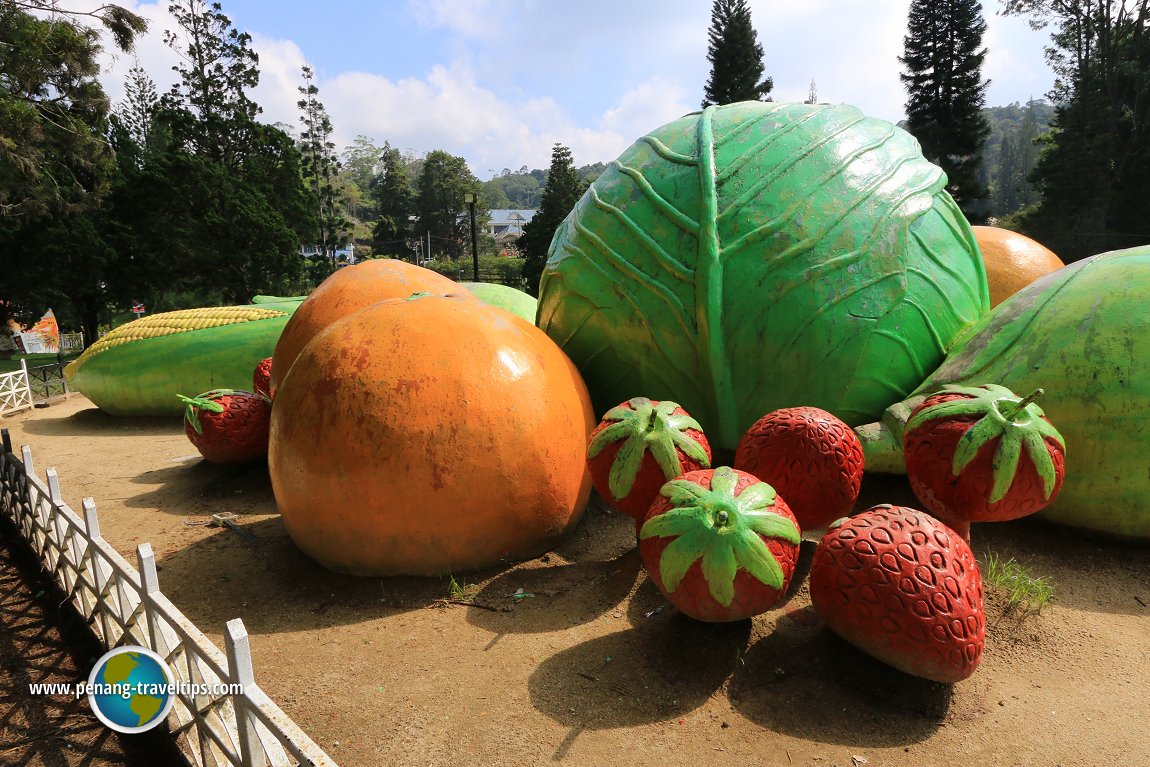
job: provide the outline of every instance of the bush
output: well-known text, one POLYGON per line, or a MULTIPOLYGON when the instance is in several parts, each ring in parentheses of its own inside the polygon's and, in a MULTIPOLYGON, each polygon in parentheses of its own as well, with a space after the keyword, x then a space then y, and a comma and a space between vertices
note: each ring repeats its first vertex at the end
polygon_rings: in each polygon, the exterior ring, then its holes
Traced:
MULTIPOLYGON (((479 281, 500 283, 519 288, 523 288, 522 269, 524 258, 505 258, 494 256, 479 256, 479 281)), ((424 267, 456 281, 474 281, 474 271, 473 262, 469 258, 456 261, 444 259, 431 260, 424 263, 424 267)))

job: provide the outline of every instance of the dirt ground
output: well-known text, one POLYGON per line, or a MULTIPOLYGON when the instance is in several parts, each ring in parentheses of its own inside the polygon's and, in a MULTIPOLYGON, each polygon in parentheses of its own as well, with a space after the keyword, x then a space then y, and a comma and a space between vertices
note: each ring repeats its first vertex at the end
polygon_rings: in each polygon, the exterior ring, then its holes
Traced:
MULTIPOLYGON (((83 496, 96 498, 105 537, 131 560, 137 543, 151 541, 159 558, 161 587, 181 609, 218 643, 226 620, 240 616, 251 633, 257 681, 342 767, 381 765, 836 765, 996 765, 1000 767, 1150 765, 1150 549, 1079 536, 1032 521, 974 527, 972 544, 981 561, 992 551, 1054 581, 1054 599, 1039 615, 1004 614, 1002 594, 989 594, 987 645, 982 664, 972 678, 954 685, 927 683, 881 666, 830 633, 812 612, 805 584, 782 607, 751 621, 708 626, 683 617, 663 600, 641 571, 630 521, 593 504, 575 534, 549 556, 508 568, 446 579, 356 578, 328 573, 296 551, 278 519, 266 468, 220 468, 199 460, 176 419, 129 419, 108 417, 77 394, 62 402, 4 420, 16 445, 31 444, 38 471, 57 467, 65 499, 77 509, 83 496), (211 513, 233 511, 252 538, 204 524, 211 513)), ((903 482, 867 480, 861 503, 913 502, 903 482)))

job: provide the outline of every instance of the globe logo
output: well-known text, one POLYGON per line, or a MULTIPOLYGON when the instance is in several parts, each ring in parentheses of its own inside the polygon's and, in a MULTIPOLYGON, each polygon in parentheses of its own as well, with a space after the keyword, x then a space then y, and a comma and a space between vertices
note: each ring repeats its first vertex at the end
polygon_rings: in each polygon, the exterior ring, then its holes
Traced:
POLYGON ((175 701, 173 679, 170 670, 162 658, 150 649, 138 646, 122 646, 109 651, 98 660, 89 677, 88 692, 89 703, 98 719, 113 730, 123 733, 138 733, 148 731, 163 722, 175 701))

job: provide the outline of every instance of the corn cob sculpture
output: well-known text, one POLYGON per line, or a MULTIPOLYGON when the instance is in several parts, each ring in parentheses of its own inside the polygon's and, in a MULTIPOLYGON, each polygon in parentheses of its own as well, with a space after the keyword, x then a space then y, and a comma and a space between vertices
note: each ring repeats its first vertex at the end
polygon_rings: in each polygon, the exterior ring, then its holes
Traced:
POLYGON ((250 390, 253 370, 260 361, 271 355, 283 327, 303 298, 255 297, 252 305, 190 309, 156 314, 127 323, 105 335, 65 368, 65 376, 72 389, 81 392, 100 408, 113 415, 181 415, 184 407, 177 394, 224 388, 250 390))

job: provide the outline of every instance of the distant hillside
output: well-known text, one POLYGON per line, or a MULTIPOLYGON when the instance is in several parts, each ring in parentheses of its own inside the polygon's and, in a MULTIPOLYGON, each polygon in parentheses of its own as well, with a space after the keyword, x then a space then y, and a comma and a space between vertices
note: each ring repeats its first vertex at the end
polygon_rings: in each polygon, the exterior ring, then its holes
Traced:
MULTIPOLYGON (((543 192, 546 182, 547 170, 529 170, 524 165, 517 173, 505 168, 501 174, 483 183, 488 209, 537 209, 541 206, 543 192)), ((606 163, 599 162, 577 168, 578 173, 588 184, 595 180, 607 167, 606 163)))
POLYGON ((1007 106, 987 108, 983 110, 991 127, 991 133, 985 145, 981 177, 989 190, 988 203, 990 216, 1001 218, 1038 201, 1038 193, 1027 179, 1036 162, 1042 147, 1035 141, 1049 131, 1055 108, 1043 100, 1033 100, 1024 105, 1014 103, 1007 106))

